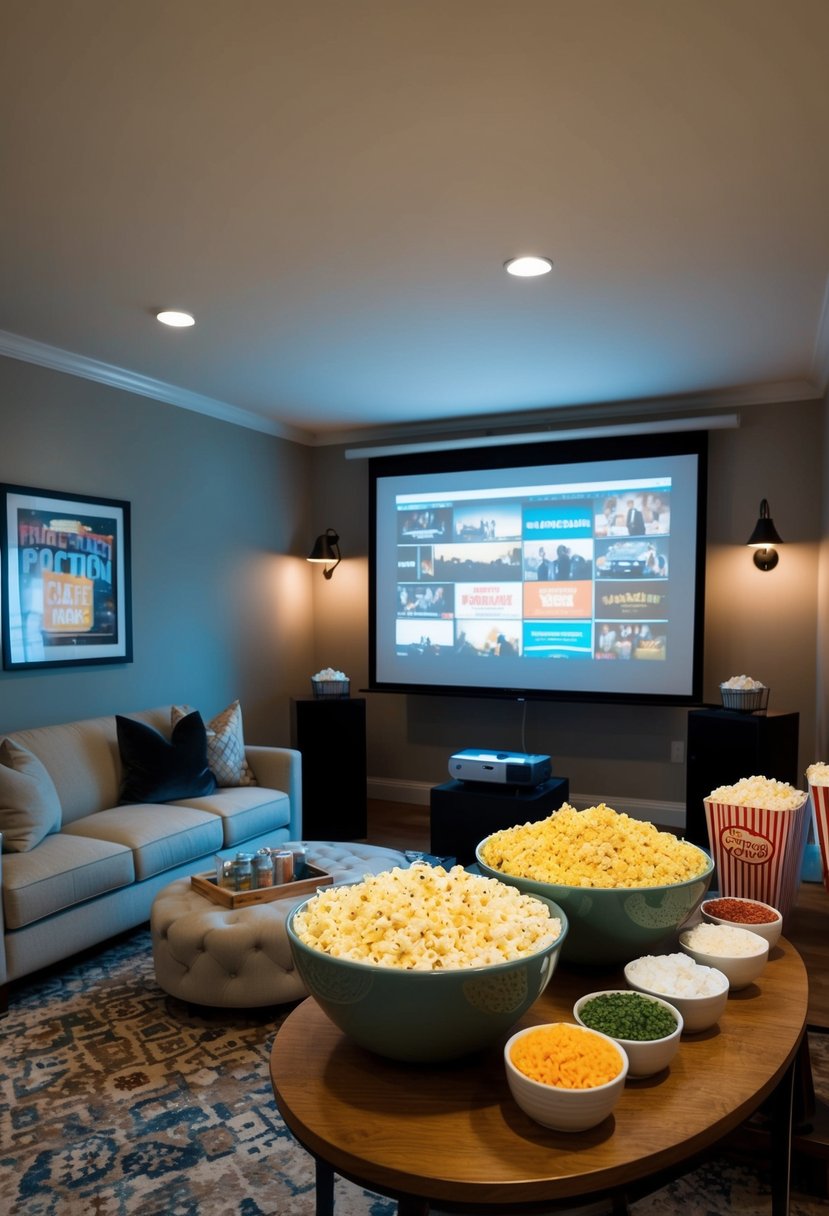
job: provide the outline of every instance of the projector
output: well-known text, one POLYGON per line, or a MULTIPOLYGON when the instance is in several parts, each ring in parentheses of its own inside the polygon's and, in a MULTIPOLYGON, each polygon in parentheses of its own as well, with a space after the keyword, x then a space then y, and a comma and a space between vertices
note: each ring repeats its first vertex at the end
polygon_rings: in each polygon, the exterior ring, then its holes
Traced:
POLYGON ((455 753, 449 759, 449 772, 452 777, 461 781, 535 787, 551 777, 551 759, 549 755, 514 752, 466 749, 455 753))

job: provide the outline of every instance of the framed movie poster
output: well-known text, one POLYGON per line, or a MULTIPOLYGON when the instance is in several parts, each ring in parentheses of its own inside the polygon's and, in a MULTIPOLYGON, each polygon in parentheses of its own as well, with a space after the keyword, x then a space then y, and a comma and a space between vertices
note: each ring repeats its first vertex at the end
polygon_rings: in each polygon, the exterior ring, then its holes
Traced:
POLYGON ((0 485, 0 585, 2 589, 2 641, 4 669, 11 670, 60 666, 67 664, 110 664, 132 662, 130 582, 130 503, 89 496, 84 497, 12 485, 0 485))

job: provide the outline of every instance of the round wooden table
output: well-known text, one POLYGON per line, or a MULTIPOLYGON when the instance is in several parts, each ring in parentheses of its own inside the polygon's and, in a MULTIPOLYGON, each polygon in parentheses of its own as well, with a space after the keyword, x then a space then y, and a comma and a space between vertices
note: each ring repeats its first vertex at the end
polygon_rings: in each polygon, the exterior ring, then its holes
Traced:
MULTIPOLYGON (((805 1034, 808 994, 807 972, 797 951, 782 937, 760 978, 746 989, 731 994, 718 1026, 697 1035, 685 1035, 670 1067, 652 1078, 629 1081, 614 1113, 599 1126, 585 1133, 557 1133, 537 1125, 513 1102, 506 1083, 502 1055, 504 1038, 493 1048, 461 1061, 429 1066, 398 1063, 371 1054, 344 1036, 310 997, 290 1014, 274 1038, 270 1068, 277 1106, 288 1128, 317 1161, 317 1215, 333 1213, 333 1172, 398 1201, 399 1216, 426 1216, 432 1202, 443 1211, 541 1211, 625 1193, 646 1194, 690 1166, 694 1157, 733 1130, 769 1098, 773 1133, 772 1212, 778 1216, 788 1213, 793 1083, 796 1058, 805 1034)), ((574 1000, 588 991, 625 986, 621 971, 558 967, 548 988, 516 1027, 572 1018, 574 1000)))

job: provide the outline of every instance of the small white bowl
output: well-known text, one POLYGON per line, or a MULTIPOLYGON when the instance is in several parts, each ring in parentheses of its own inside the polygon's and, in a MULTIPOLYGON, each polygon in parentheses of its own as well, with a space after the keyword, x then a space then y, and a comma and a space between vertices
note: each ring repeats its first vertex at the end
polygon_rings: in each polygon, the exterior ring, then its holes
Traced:
POLYGON ((611 995, 650 1001, 668 1011, 675 1021, 675 1031, 658 1039, 642 1040, 625 1039, 605 1032, 622 1046, 629 1060, 629 1078, 650 1076, 666 1068, 678 1050, 684 1022, 680 1011, 668 1001, 656 996, 622 989, 598 991, 583 996, 575 1003, 573 1011, 576 1022, 593 1030, 582 1017, 582 1011, 588 1002, 598 997, 611 995))
POLYGON ((716 1024, 726 1007, 729 993, 729 981, 727 976, 717 968, 706 967, 706 974, 709 980, 715 980, 719 986, 716 992, 704 995, 679 995, 642 982, 635 977, 635 970, 638 960, 633 960, 624 967, 625 980, 634 991, 664 999, 682 1015, 685 1034, 698 1033, 709 1029, 716 1024))
POLYGON ((731 926, 748 930, 766 939, 769 943, 770 948, 774 946, 781 936, 783 923, 781 914, 778 909, 761 901, 740 897, 719 897, 704 901, 700 908, 703 920, 709 923, 731 926), (722 898, 727 898, 731 901, 757 908, 762 909, 768 914, 773 914, 775 919, 762 922, 750 922, 730 919, 714 914, 709 908, 716 905, 722 898))
POLYGON ((716 968, 727 976, 730 990, 735 991, 746 987, 759 977, 767 963, 769 951, 769 941, 741 927, 725 926, 707 926, 704 922, 695 929, 716 928, 727 929, 730 933, 739 934, 741 940, 754 947, 751 953, 727 955, 700 948, 699 944, 690 946, 689 940, 696 930, 689 929, 679 935, 679 947, 698 964, 716 968))
MULTIPOLYGON (((581 1012, 588 1002, 599 996, 641 997, 667 1010, 676 1022, 676 1030, 659 1038, 621 1038, 616 1035, 608 1035, 624 1049, 628 1060, 628 1076, 652 1076, 668 1066, 677 1053, 683 1026, 682 1014, 670 1002, 644 992, 632 992, 627 989, 608 989, 601 992, 589 992, 577 1000, 573 1008, 573 1016, 579 1025, 594 1030, 582 1017, 581 1012)), ((609 1031, 599 1031, 605 1034, 609 1031)))
POLYGON ((628 1058, 623 1048, 609 1036, 581 1027, 585 1034, 593 1035, 611 1045, 620 1057, 620 1070, 616 1077, 604 1084, 586 1089, 571 1089, 539 1082, 527 1076, 514 1065, 511 1059, 511 1049, 517 1041, 527 1035, 547 1027, 533 1026, 517 1032, 508 1039, 504 1048, 505 1070, 510 1091, 515 1101, 527 1115, 543 1126, 560 1131, 582 1131, 596 1126, 611 1114, 623 1092, 629 1066, 628 1058))

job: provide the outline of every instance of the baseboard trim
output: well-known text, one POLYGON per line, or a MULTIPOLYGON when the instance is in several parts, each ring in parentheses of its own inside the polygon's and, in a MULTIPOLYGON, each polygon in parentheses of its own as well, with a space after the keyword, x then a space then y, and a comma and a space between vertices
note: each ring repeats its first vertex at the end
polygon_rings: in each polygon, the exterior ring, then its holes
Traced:
MULTIPOLYGON (((604 802, 618 811, 626 813, 632 818, 649 821, 662 827, 683 830, 686 824, 685 804, 658 800, 636 799, 603 795, 582 794, 570 791, 570 804, 581 809, 604 802)), ((384 778, 368 778, 367 785, 368 798, 408 803, 413 805, 428 806, 433 783, 384 778)))
POLYGON ((367 794, 368 798, 427 806, 430 804, 430 792, 435 783, 431 783, 384 778, 373 778, 369 777, 367 781, 367 794))
POLYGON ((637 799, 599 795, 571 793, 570 800, 571 804, 579 809, 597 805, 603 802, 619 812, 625 813, 632 818, 657 824, 661 827, 684 830, 686 823, 686 811, 684 803, 670 803, 657 800, 637 799))

